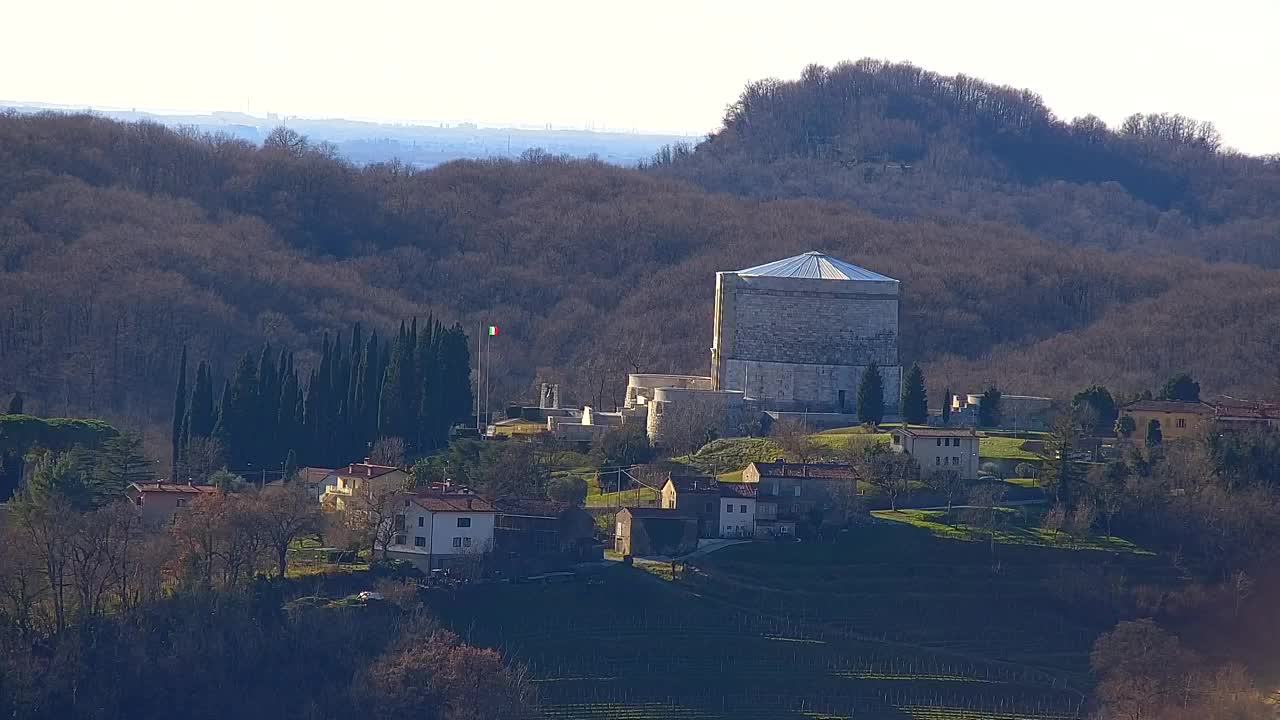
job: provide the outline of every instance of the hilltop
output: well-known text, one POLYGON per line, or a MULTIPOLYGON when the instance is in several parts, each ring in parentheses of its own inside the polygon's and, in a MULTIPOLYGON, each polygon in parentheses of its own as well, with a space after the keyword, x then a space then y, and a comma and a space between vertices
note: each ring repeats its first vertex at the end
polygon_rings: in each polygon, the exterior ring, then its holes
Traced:
POLYGON ((796 81, 763 80, 750 84, 726 113, 723 128, 695 148, 679 145, 657 155, 652 166, 658 174, 689 179, 706 189, 756 197, 819 197, 842 201, 885 217, 949 217, 991 221, 1024 228, 1057 244, 1174 253, 1274 267, 1280 266, 1280 156, 1252 157, 1227 148, 1212 123, 1168 113, 1136 113, 1114 128, 1092 114, 1068 120, 1057 118, 1033 91, 996 85, 963 75, 947 76, 904 63, 864 60, 830 67, 809 66, 796 81))
MULTIPOLYGON (((820 142, 796 148, 783 100, 817 80, 750 87, 725 118, 725 129, 690 153, 640 170, 528 151, 520 160, 457 161, 422 171, 397 163, 355 166, 332 149, 283 128, 263 144, 93 116, 0 114, 0 395, 20 388, 37 414, 95 413, 133 426, 167 422, 181 345, 225 376, 238 353, 268 342, 297 351, 302 366, 315 362, 322 334, 354 323, 388 332, 404 317, 431 313, 469 328, 495 323, 503 327, 493 346, 495 398, 518 397, 539 380, 560 381, 566 401, 606 406, 620 400, 626 371, 704 371, 715 274, 816 248, 903 280, 902 350, 904 362, 922 361, 936 398, 945 383, 955 389, 997 382, 1011 391, 1061 396, 1095 380, 1127 393, 1145 388, 1180 370, 1192 371, 1208 391, 1267 396, 1280 390, 1271 360, 1280 349, 1280 275, 1263 267, 1206 262, 1209 252, 1157 253, 1149 243, 1064 242, 1037 224, 979 212, 925 212, 937 194, 953 197, 958 178, 971 177, 976 206, 1022 193, 1037 202, 1068 202, 1080 188, 1119 193, 1114 182, 1051 173, 1002 145, 1011 130, 991 119, 1011 114, 986 100, 987 115, 927 103, 942 116, 923 143, 880 151, 873 136, 855 145, 857 163, 820 142), (855 188, 919 208, 907 213, 835 190, 855 188), (943 161, 963 147, 968 163, 943 161)), ((1142 157, 1200 159, 1176 169, 1196 181, 1192 190, 1142 201, 1195 220, 1198 248, 1215 232, 1246 241, 1244 226, 1268 228, 1274 163, 1222 152, 1202 126, 1182 150, 1142 157)), ((879 117, 886 126, 909 125, 890 94, 874 102, 829 91, 820 116, 837 128, 879 117)), ((1071 128, 1040 113, 1004 121, 1029 133, 1018 148, 1071 128)), ((1045 219, 1083 214, 1120 223, 1125 213, 1066 205, 1045 219)), ((1102 146, 1165 147, 1106 130, 1102 146)))

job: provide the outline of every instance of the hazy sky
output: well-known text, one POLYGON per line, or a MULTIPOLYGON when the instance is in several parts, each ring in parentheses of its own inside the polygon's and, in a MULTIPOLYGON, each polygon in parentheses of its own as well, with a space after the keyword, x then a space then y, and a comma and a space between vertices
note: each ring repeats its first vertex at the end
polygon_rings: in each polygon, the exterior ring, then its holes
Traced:
POLYGON ((772 76, 794 79, 805 65, 869 57, 910 61, 923 67, 1033 89, 1064 119, 1092 111, 1113 125, 1135 111, 1173 111, 1216 122, 1228 145, 1253 153, 1280 152, 1280 0, 1097 0, 982 2, 776 0, 772 2, 489 0, 358 0, 1 0, 6 31, 0 52, 0 100, 180 110, 232 109, 314 116, 541 123, 702 133, 717 128, 724 109, 747 81, 772 76))

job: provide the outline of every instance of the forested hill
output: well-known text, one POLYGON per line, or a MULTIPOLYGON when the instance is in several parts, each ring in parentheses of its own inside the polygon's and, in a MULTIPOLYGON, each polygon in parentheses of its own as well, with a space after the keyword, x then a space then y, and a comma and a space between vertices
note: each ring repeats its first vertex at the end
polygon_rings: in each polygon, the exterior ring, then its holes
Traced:
POLYGON ((521 394, 541 380, 562 382, 567 401, 607 406, 620 399, 628 370, 706 372, 715 271, 740 268, 818 248, 903 280, 902 359, 923 361, 933 394, 997 381, 1008 391, 1062 395, 1097 380, 1120 392, 1146 388, 1179 370, 1193 371, 1207 391, 1257 396, 1280 392, 1274 359, 1280 351, 1280 273, 1195 259, 1062 247, 1007 223, 949 217, 886 220, 831 200, 739 198, 648 172, 530 153, 521 161, 454 162, 423 172, 390 163, 358 168, 290 131, 276 131, 263 146, 86 116, 0 116, 0 396, 19 388, 33 414, 101 414, 122 427, 168 427, 181 348, 209 361, 218 386, 241 354, 265 344, 293 351, 302 375, 317 361, 324 331, 336 333, 357 322, 387 338, 403 318, 433 316, 472 332, 484 322, 503 328, 492 344, 494 402, 521 394))
POLYGON ((887 217, 952 215, 1022 226, 1057 243, 1123 249, 1159 250, 1280 268, 1280 156, 1250 157, 1225 148, 1214 125, 1173 114, 1135 114, 1113 129, 1092 114, 1067 121, 1055 117, 1036 94, 962 76, 945 76, 908 65, 866 60, 829 67, 809 66, 797 81, 764 80, 750 84, 726 113, 723 128, 694 150, 677 147, 656 156, 654 171, 691 180, 707 189, 761 197, 818 197, 842 200, 887 217))

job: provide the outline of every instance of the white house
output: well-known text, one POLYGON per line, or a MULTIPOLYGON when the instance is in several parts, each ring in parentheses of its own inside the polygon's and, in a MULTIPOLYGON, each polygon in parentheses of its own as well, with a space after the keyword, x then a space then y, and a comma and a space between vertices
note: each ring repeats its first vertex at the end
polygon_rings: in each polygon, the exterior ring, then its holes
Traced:
POLYGON ((458 568, 478 560, 493 549, 496 510, 489 502, 473 494, 425 494, 404 496, 402 509, 393 518, 396 533, 388 549, 388 556, 409 561, 425 571, 446 568, 458 568))
POLYGON ((756 533, 756 483, 719 482, 720 497, 719 518, 719 538, 752 538, 756 533))
POLYGON ((892 430, 892 448, 897 451, 908 453, 918 461, 922 473, 926 474, 953 469, 964 480, 976 480, 979 475, 979 437, 974 429, 952 429, 907 427, 892 430))

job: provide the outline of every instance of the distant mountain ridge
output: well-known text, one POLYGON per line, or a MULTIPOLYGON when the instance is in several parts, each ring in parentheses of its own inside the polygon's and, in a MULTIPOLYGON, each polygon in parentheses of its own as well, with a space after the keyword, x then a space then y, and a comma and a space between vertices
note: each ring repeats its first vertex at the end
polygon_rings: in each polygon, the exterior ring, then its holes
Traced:
MULTIPOLYGON (((427 123, 391 122, 337 118, 306 118, 273 114, 261 116, 233 111, 190 113, 111 109, 92 109, 93 114, 124 122, 154 122, 172 128, 190 127, 206 133, 221 133, 259 145, 275 128, 284 124, 318 142, 330 142, 346 158, 359 165, 397 160, 423 169, 457 159, 515 158, 532 149, 582 158, 594 156, 608 163, 631 167, 651 157, 662 145, 689 139, 683 136, 648 132, 629 132, 618 130, 587 130, 492 123, 454 122, 427 123)), ((25 114, 47 112, 82 115, 86 110, 82 107, 37 103, 0 102, 0 113, 7 109, 25 114)))

